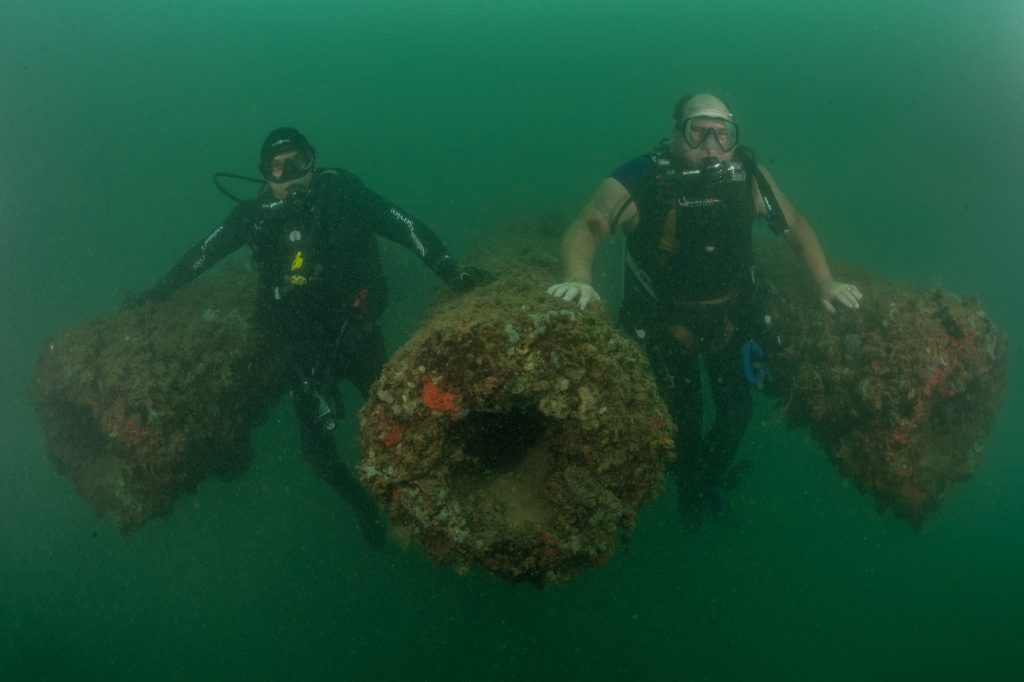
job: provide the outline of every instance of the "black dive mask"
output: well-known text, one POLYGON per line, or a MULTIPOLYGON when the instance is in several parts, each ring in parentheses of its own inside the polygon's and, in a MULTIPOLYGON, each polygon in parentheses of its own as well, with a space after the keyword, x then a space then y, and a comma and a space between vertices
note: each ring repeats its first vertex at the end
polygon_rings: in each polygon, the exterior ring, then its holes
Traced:
POLYGON ((264 159, 260 166, 260 172, 267 181, 277 183, 283 183, 303 177, 312 171, 315 163, 315 149, 311 146, 305 146, 300 148, 279 153, 275 157, 264 159), (296 152, 287 158, 281 159, 279 157, 291 151, 296 152))

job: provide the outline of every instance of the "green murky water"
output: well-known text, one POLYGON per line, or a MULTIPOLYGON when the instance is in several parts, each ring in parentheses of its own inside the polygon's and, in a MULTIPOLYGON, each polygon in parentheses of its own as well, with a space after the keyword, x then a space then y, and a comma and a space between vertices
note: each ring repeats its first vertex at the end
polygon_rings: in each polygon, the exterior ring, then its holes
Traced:
MULTIPOLYGON (((0 677, 6 680, 673 679, 1017 679, 1024 622, 1024 522, 1021 411, 1019 267, 1024 95, 1024 7, 1018 2, 624 2, 564 0, 480 3, 464 1, 251 2, 7 0, 0 8, 0 389, 0 677), (348 510, 301 460, 292 412, 283 406, 256 435, 259 459, 238 481, 206 483, 166 520, 151 523, 126 539, 96 517, 46 460, 27 394, 35 356, 48 334, 118 305, 125 293, 145 288, 231 208, 209 183, 214 170, 253 172, 259 143, 269 128, 294 124, 313 138, 323 163, 344 166, 433 226, 460 254, 488 224, 549 209, 572 214, 609 170, 667 136, 674 99, 697 89, 726 95, 744 135, 817 229, 830 255, 910 283, 939 280, 949 290, 978 294, 1012 340, 1008 397, 978 474, 952 492, 921 534, 873 510, 803 434, 754 422, 742 450, 757 465, 734 500, 744 525, 692 535, 680 530, 671 490, 645 511, 628 553, 568 584, 540 591, 432 566, 417 554, 365 551, 348 510)), ((392 349, 416 328, 433 283, 406 255, 391 250, 389 264, 395 300, 384 322, 392 349)), ((601 282, 610 287, 618 265, 605 253, 601 282)), ((347 423, 338 438, 351 445, 355 424, 347 423)))

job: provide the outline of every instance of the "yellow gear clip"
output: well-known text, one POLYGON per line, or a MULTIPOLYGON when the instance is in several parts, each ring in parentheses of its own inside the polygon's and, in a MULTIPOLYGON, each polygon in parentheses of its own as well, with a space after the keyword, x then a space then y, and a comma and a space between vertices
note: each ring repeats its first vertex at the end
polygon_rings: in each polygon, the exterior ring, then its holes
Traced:
MULTIPOLYGON (((291 270, 293 273, 303 268, 304 262, 302 251, 297 251, 294 257, 291 266, 291 270)), ((307 278, 301 275, 294 274, 289 277, 290 283, 297 286, 301 286, 307 284, 307 278)))

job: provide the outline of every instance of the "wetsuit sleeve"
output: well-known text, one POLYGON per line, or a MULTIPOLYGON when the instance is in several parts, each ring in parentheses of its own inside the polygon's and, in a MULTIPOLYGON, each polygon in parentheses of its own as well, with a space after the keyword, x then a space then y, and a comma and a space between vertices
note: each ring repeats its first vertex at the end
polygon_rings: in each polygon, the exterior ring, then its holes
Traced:
POLYGON ((236 208, 223 223, 213 230, 210 234, 187 251, 170 270, 143 298, 147 300, 159 300, 165 298, 210 268, 216 263, 245 244, 248 231, 248 220, 249 212, 244 204, 236 208))
POLYGON ((433 271, 438 272, 438 266, 452 258, 440 237, 422 222, 361 183, 357 190, 370 227, 374 232, 410 250, 433 271))

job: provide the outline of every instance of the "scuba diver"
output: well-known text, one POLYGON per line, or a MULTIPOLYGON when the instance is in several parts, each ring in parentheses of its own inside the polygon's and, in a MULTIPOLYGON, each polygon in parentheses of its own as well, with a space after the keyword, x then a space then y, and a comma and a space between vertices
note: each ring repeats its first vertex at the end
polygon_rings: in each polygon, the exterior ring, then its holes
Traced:
POLYGON ((375 235, 380 235, 408 249, 452 288, 460 292, 493 279, 485 271, 460 265, 449 253, 439 237, 423 223, 365 186, 355 175, 341 169, 317 168, 315 149, 297 129, 283 127, 270 132, 261 148, 259 167, 263 181, 230 174, 217 174, 265 184, 254 199, 240 200, 217 183, 218 188, 239 203, 223 223, 190 249, 150 291, 128 300, 128 306, 164 298, 246 243, 250 246, 258 278, 257 322, 289 368, 302 449, 315 471, 353 507, 362 534, 371 548, 384 545, 385 533, 375 501, 340 458, 333 436, 334 422, 342 416, 337 382, 348 379, 365 398, 386 360, 385 343, 377 320, 387 304, 387 285, 375 235))
POLYGON ((758 335, 766 320, 754 266, 752 227, 756 217, 763 217, 776 234, 783 235, 805 264, 818 286, 822 305, 834 314, 836 302, 855 310, 863 296, 855 285, 835 281, 815 232, 746 147, 738 146, 739 130, 729 106, 712 94, 698 93, 682 97, 675 106, 672 139, 653 152, 623 164, 604 180, 569 226, 562 240, 563 282, 548 288, 548 293, 586 308, 602 301, 592 285, 592 268, 597 243, 621 226, 626 235, 623 301, 619 321, 622 330, 644 347, 661 394, 678 428, 674 469, 683 520, 691 527, 730 516, 726 491, 737 484, 747 461, 731 465, 752 414, 751 386, 764 380, 763 368, 756 367, 766 352, 758 335), (700 358, 708 374, 715 411, 714 423, 704 434, 700 358))

